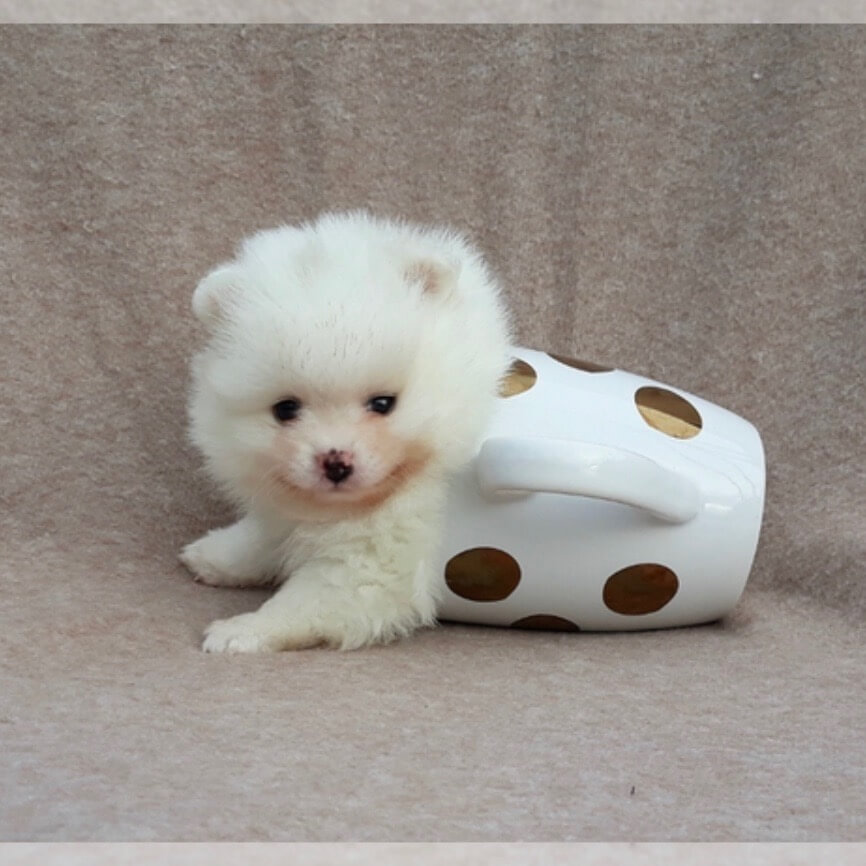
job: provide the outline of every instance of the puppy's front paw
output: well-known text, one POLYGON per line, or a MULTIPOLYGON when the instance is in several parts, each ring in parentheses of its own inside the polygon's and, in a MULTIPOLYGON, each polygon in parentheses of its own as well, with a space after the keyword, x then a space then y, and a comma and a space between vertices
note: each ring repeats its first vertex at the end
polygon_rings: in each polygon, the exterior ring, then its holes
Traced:
POLYGON ((241 569, 244 563, 238 563, 232 556, 233 552, 225 536, 226 530, 217 530, 189 544, 180 552, 179 559, 192 573, 197 582, 216 587, 240 587, 272 584, 272 579, 241 569))
POLYGON ((283 636, 268 625, 258 613, 252 612, 213 622, 206 629, 202 648, 207 653, 241 653, 276 652, 283 648, 283 636))
POLYGON ((198 582, 214 585, 225 585, 226 575, 211 562, 207 555, 208 537, 206 536, 185 546, 179 556, 180 561, 192 572, 194 579, 198 582))

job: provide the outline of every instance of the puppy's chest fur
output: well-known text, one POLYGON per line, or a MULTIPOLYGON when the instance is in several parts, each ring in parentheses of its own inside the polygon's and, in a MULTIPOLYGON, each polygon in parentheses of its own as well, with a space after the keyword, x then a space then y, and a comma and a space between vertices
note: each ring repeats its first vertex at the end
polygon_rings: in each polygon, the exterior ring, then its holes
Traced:
POLYGON ((364 515, 333 522, 297 524, 286 537, 281 549, 283 568, 286 575, 312 561, 335 560, 357 569, 366 568, 371 561, 381 563, 383 571, 414 575, 416 562, 430 560, 440 536, 444 491, 440 484, 424 484, 419 482, 397 495, 381 506, 364 515))

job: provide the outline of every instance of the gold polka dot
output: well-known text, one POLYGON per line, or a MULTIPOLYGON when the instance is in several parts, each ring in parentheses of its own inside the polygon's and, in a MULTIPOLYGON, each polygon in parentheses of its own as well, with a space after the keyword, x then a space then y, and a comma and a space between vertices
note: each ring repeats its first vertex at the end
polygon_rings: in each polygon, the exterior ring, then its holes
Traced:
POLYGON ((624 568, 613 575, 606 581, 603 592, 604 603, 612 611, 626 615, 641 615, 658 611, 671 601, 679 587, 678 578, 672 570, 659 564, 641 563, 624 568))
POLYGON ((448 587, 457 595, 470 600, 482 602, 498 601, 506 598, 516 589, 521 577, 521 570, 516 560, 506 552, 495 548, 485 547, 477 547, 462 552, 449 559, 445 569, 445 577, 448 587))
POLYGON ((667 389, 651 386, 639 388, 635 395, 635 403, 643 419, 652 427, 672 437, 683 439, 691 438, 697 435, 702 427, 702 419, 696 408, 684 398, 667 389))
POLYGON ((537 374, 533 367, 523 360, 514 359, 501 383, 499 394, 503 397, 511 397, 526 391, 533 387, 537 379, 537 374))
POLYGON ((542 630, 567 631, 573 632, 581 630, 576 624, 569 620, 558 616, 545 614, 541 614, 524 617, 512 623, 512 627, 516 628, 542 630))
POLYGON ((573 368, 586 372, 595 373, 611 372, 614 368, 609 367, 597 364, 593 362, 579 359, 575 359, 567 356, 552 353, 548 353, 550 357, 561 363, 573 368))

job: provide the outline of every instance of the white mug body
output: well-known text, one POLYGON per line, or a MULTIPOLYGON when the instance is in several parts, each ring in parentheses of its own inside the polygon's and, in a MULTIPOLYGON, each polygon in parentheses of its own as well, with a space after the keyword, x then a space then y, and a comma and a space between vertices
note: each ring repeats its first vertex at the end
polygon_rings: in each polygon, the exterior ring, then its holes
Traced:
POLYGON ((764 451, 758 431, 743 418, 699 397, 641 376, 514 346, 512 366, 493 417, 470 465, 453 480, 447 505, 444 537, 435 564, 443 579, 440 619, 496 625, 589 630, 630 630, 684 626, 716 620, 730 612, 742 593, 753 562, 762 521, 765 481, 764 451))

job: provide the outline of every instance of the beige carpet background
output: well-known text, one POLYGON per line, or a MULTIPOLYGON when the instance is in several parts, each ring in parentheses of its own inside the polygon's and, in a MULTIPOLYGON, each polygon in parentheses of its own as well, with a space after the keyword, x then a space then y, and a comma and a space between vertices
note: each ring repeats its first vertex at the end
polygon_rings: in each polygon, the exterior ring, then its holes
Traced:
POLYGON ((864 174, 866 30, 856 27, 5 27, 0 30, 0 221, 2 586, 0 724, 0 837, 7 839, 690 839, 858 839, 866 832, 864 508, 864 174), (738 614, 722 625, 657 634, 551 635, 448 626, 393 647, 346 655, 319 652, 258 658, 205 657, 197 650, 201 628, 214 617, 249 609, 262 595, 194 586, 174 558, 181 544, 230 515, 208 486, 184 437, 185 364, 198 336, 187 307, 195 280, 251 230, 332 208, 363 206, 412 218, 449 221, 474 234, 503 278, 523 343, 615 364, 703 395, 748 417, 764 434, 769 470, 767 516, 754 574, 738 614))

